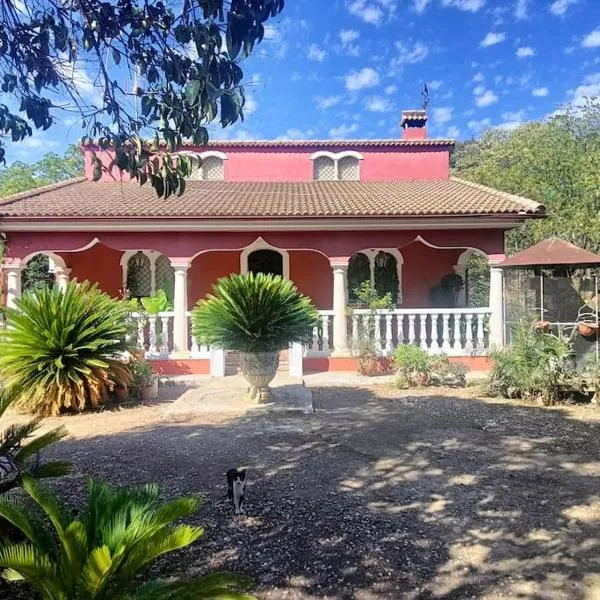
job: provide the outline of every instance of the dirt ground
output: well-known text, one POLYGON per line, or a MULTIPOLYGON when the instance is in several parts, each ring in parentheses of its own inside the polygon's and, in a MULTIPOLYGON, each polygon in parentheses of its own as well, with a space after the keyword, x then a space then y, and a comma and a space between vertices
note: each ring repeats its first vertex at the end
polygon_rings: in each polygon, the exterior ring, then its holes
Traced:
POLYGON ((313 389, 316 411, 313 415, 236 417, 215 414, 183 423, 163 420, 164 411, 181 390, 170 387, 166 398, 150 406, 50 420, 47 424, 64 423, 71 434, 50 455, 74 460, 74 474, 52 484, 69 502, 80 503, 88 474, 118 484, 160 481, 166 496, 191 493, 205 495, 206 501, 196 520, 207 528, 205 536, 194 546, 160 560, 150 575, 190 575, 219 569, 245 573, 255 578, 257 598, 300 600, 482 598, 598 600, 600 594, 600 408, 588 406, 550 408, 479 398, 466 391, 402 392, 381 385, 368 387, 327 387, 313 389), (240 465, 248 466, 247 515, 236 518, 224 498, 226 469, 240 465))

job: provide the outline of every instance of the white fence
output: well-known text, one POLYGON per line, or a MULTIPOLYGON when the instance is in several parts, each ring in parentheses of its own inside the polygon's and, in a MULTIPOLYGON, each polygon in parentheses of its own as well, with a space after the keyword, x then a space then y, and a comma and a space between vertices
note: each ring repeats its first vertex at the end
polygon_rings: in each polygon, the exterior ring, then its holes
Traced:
MULTIPOLYGON (((391 355, 399 344, 416 344, 430 353, 445 353, 451 355, 481 355, 486 353, 489 343, 487 324, 490 313, 490 308, 462 308, 458 309, 401 309, 372 311, 365 309, 355 309, 348 317, 349 346, 356 353, 366 338, 380 354, 391 355)), ((137 346, 145 349, 148 358, 167 358, 173 349, 173 312, 163 312, 156 315, 134 313, 137 323, 137 346)), ((304 349, 304 356, 329 356, 333 349, 333 310, 321 310, 321 323, 314 328, 311 342, 304 349)), ((191 333, 192 329, 190 321, 189 326, 189 346, 192 358, 211 358, 209 346, 198 346, 191 333)))

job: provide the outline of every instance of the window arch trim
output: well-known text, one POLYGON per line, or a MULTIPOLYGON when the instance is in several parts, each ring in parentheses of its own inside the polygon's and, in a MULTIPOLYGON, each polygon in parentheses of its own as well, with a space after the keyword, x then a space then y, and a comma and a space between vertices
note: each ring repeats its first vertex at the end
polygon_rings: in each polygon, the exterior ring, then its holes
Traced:
MULTIPOLYGON (((343 180, 340 177, 339 165, 341 160, 345 158, 352 158, 359 162, 364 159, 363 155, 358 152, 350 150, 335 153, 328 151, 318 151, 312 154, 310 158, 313 162, 313 176, 314 180, 321 181, 326 179, 316 179, 314 171, 316 162, 315 161, 321 158, 326 158, 333 161, 334 177, 326 180, 337 181, 343 180)), ((356 179, 351 178, 345 180, 360 180, 360 162, 356 165, 358 172, 358 178, 356 179)))
POLYGON ((249 272, 248 263, 248 259, 249 255, 258 250, 271 250, 277 252, 282 256, 283 268, 283 279, 290 279, 290 267, 289 252, 286 250, 272 245, 267 242, 261 237, 259 237, 251 244, 243 249, 240 255, 240 274, 246 274, 249 272))
MULTIPOLYGON (((150 263, 151 279, 151 295, 155 294, 157 290, 156 283, 156 263, 160 256, 167 256, 162 254, 163 253, 154 250, 137 249, 135 250, 128 250, 123 253, 120 260, 120 263, 122 271, 122 280, 123 290, 125 290, 127 286, 129 263, 130 259, 139 252, 145 255, 148 259, 150 263)), ((166 257, 170 261, 169 257, 166 257)))

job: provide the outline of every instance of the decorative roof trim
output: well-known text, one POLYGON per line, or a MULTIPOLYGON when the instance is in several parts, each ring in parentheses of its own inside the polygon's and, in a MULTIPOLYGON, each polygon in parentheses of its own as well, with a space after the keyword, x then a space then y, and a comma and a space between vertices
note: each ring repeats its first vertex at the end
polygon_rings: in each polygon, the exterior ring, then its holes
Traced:
MULTIPOLYGON (((425 138, 423 139, 386 139, 324 140, 215 140, 209 142, 208 147, 253 148, 286 148, 309 147, 399 147, 424 146, 440 146, 451 147, 455 145, 456 141, 452 139, 444 138, 425 138)), ((197 147, 190 140, 183 142, 182 147, 197 147)))
POLYGON ((317 151, 310 156, 310 160, 314 160, 320 157, 326 157, 330 158, 335 161, 348 157, 356 158, 358 160, 364 160, 363 155, 355 151, 349 150, 337 153, 333 153, 329 151, 317 151))

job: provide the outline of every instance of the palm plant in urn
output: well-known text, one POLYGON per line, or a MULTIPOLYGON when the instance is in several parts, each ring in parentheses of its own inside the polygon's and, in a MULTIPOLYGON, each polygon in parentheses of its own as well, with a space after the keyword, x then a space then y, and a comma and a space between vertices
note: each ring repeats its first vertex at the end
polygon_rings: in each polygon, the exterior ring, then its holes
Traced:
POLYGON ((291 343, 308 343, 318 320, 318 314, 308 298, 299 292, 292 282, 279 276, 261 273, 232 276, 219 279, 213 287, 214 293, 199 301, 193 311, 193 334, 199 343, 239 352, 242 373, 250 385, 250 399, 268 403, 271 396, 269 385, 277 371, 280 351, 288 348, 291 343))

